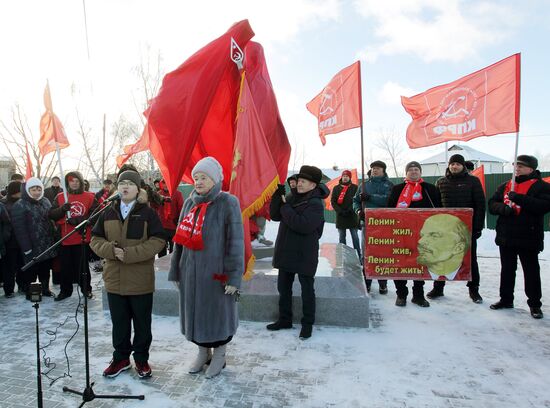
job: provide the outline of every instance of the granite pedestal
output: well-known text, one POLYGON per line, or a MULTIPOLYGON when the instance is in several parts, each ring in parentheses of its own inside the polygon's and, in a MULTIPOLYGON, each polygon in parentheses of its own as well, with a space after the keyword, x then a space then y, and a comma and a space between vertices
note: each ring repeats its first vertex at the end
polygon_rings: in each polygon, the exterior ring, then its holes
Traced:
MULTIPOLYGON (((316 324, 353 327, 369 327, 369 299, 357 255, 353 249, 342 244, 322 244, 320 249, 319 264, 315 279, 316 303, 316 324)), ((276 320, 278 316, 277 270, 271 267, 271 258, 257 260, 254 268, 255 274, 251 280, 242 282, 239 310, 241 320, 270 322, 276 320)), ((171 254, 155 261, 156 277, 156 290, 154 296, 153 313, 158 315, 177 316, 179 312, 179 293, 173 284, 167 280, 171 254)), ((302 314, 301 309, 300 285, 296 277, 293 288, 293 313, 295 322, 299 323, 302 314)), ((108 309, 106 294, 103 290, 103 309, 108 309)))

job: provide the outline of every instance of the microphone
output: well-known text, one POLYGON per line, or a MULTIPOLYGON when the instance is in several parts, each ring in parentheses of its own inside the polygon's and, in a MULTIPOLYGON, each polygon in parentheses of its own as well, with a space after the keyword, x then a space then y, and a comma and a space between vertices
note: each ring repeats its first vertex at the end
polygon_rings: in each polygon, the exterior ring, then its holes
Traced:
POLYGON ((103 201, 106 202, 111 202, 120 198, 121 196, 122 195, 118 192, 116 192, 108 198, 103 201))

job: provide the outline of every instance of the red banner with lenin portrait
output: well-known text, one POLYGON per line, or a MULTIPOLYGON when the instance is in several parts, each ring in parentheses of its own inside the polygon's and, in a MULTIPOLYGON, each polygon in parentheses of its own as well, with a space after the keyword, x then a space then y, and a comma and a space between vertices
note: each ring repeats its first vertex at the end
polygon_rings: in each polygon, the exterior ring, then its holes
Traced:
POLYGON ((472 220, 473 210, 468 208, 408 209, 365 209, 365 238, 364 271, 366 278, 371 279, 466 281, 471 280, 471 254, 472 220))

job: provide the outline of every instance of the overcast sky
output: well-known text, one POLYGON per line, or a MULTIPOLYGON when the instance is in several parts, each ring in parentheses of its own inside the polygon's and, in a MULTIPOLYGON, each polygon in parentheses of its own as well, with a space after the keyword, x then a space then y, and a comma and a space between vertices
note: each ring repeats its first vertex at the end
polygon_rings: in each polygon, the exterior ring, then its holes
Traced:
MULTIPOLYGON (((374 0, 354 0, 204 1, 87 0, 86 4, 90 59, 87 54, 83 2, 74 0, 0 2, 0 120, 9 121, 11 107, 17 101, 25 111, 36 135, 43 107, 42 95, 46 79, 50 81, 55 111, 65 125, 72 147, 63 152, 70 169, 80 155, 76 129, 75 105, 79 106, 96 135, 100 135, 99 121, 104 111, 111 122, 123 113, 138 122, 133 96, 140 98, 138 77, 131 71, 151 49, 152 55, 160 51, 165 72, 173 70, 196 50, 226 31, 233 22, 247 18, 256 34, 254 40, 265 46, 267 62, 284 123, 300 165, 305 148, 305 160, 320 167, 360 165, 359 130, 327 136, 327 145, 323 148, 317 135, 316 119, 305 109, 305 104, 319 92, 337 71, 361 58, 362 63, 363 99, 367 161, 388 157, 372 146, 380 130, 395 132, 405 141, 405 131, 410 118, 400 104, 400 95, 411 96, 434 86, 449 82, 518 52, 522 52, 522 71, 520 153, 544 155, 550 142, 549 105, 550 81, 549 77, 550 1, 374 0)), ((514 144, 513 136, 499 136, 468 141, 470 146, 505 159, 512 159, 514 144)), ((420 160, 443 150, 443 145, 422 149, 406 150, 402 160, 420 160)))

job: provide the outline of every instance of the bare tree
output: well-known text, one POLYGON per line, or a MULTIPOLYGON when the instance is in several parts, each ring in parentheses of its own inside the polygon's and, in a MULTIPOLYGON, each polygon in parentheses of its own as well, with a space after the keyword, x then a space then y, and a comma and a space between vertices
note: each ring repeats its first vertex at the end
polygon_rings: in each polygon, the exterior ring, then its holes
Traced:
MULTIPOLYGON (((159 49, 153 54, 150 45, 145 45, 145 56, 140 53, 140 61, 139 65, 135 66, 133 70, 137 77, 140 83, 139 91, 138 95, 133 95, 134 106, 143 129, 146 123, 143 113, 149 106, 150 101, 156 96, 160 88, 165 72, 162 66, 162 56, 159 49)), ((150 172, 155 172, 155 163, 152 155, 149 151, 139 155, 141 156, 145 155, 148 163, 148 168, 150 172)))
POLYGON ((11 109, 11 120, 7 123, 0 120, 0 140, 6 149, 8 154, 15 164, 17 171, 22 174, 26 174, 27 159, 26 152, 28 147, 29 155, 34 161, 32 172, 35 176, 45 181, 52 176, 56 166, 55 155, 52 153, 44 166, 43 161, 44 157, 41 154, 38 148, 38 144, 30 127, 26 116, 19 104, 14 104, 11 109))
POLYGON ((404 149, 403 138, 397 133, 395 129, 380 129, 379 133, 379 137, 374 141, 374 145, 383 151, 388 155, 392 165, 395 177, 399 177, 401 172, 398 169, 404 149))

